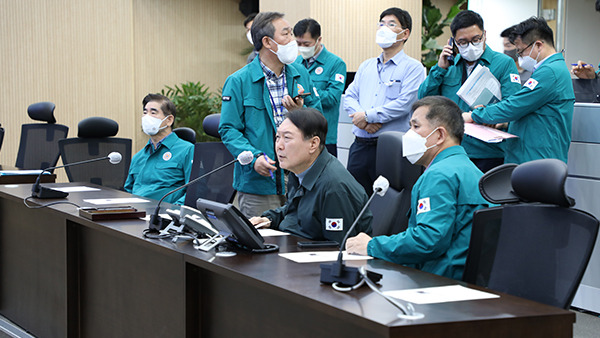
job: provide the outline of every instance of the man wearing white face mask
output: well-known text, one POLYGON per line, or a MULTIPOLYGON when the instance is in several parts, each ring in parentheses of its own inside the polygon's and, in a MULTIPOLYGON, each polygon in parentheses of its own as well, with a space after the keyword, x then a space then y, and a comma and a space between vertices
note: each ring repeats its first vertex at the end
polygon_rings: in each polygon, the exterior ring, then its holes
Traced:
POLYGON ((222 89, 222 105, 219 132, 226 147, 236 157, 243 151, 251 151, 256 156, 251 165, 243 166, 235 163, 233 186, 238 192, 238 199, 241 211, 248 217, 262 214, 266 210, 277 208, 285 202, 285 192, 284 173, 278 164, 275 152, 275 136, 277 128, 284 120, 287 112, 306 106, 322 111, 319 97, 305 68, 294 63, 298 55, 298 47, 293 35, 292 28, 281 13, 271 12, 257 14, 251 28, 252 41, 259 54, 252 62, 228 77, 222 89))
POLYGON ((322 112, 328 123, 328 131, 325 145, 329 153, 337 157, 337 129, 339 117, 339 108, 342 94, 345 86, 346 72, 346 64, 342 59, 327 50, 322 42, 321 28, 318 22, 313 19, 303 19, 294 26, 294 31, 300 54, 295 63, 306 67, 319 94, 323 110, 322 112))
POLYGON ((507 140, 505 147, 505 162, 518 164, 536 159, 555 158, 567 162, 569 146, 571 139, 571 127, 575 99, 571 77, 562 53, 557 53, 554 47, 553 32, 543 18, 532 17, 510 28, 509 40, 516 46, 521 68, 531 71, 532 75, 519 91, 501 102, 463 114, 465 122, 471 122, 488 124, 509 122, 508 132, 518 136, 518 138, 507 140))
MULTIPOLYGON (((251 35, 251 28, 255 17, 256 17, 257 13, 253 13, 249 15, 248 15, 244 21, 243 24, 246 30, 246 37, 248 41, 252 46, 254 44, 253 43, 251 35)), ((254 48, 248 56, 246 62, 247 64, 253 61, 256 56, 258 55, 258 50, 257 52, 254 48)))
POLYGON ((473 214, 476 210, 490 206, 479 193, 478 183, 482 173, 468 158, 465 151, 460 145, 464 130, 461 109, 450 99, 440 96, 430 96, 417 101, 413 106, 414 112, 411 119, 411 128, 403 137, 403 155, 412 162, 426 167, 425 171, 414 185, 412 191, 408 230, 395 235, 371 237, 363 233, 347 240, 346 249, 349 253, 367 254, 374 257, 409 266, 454 279, 462 279, 470 238, 473 214))
POLYGON ((392 7, 381 13, 377 32, 374 41, 384 50, 379 57, 368 59, 359 66, 354 79, 347 89, 344 99, 344 108, 351 118, 354 125, 352 131, 355 136, 355 140, 350 148, 347 167, 359 183, 364 187, 367 194, 371 196, 373 183, 377 177, 375 173, 377 142, 379 134, 388 130, 403 131, 409 130, 410 107, 417 99, 417 91, 420 85, 425 78, 425 69, 420 62, 406 55, 403 50, 405 42, 409 38, 412 27, 412 20, 409 13, 399 8, 392 7))
MULTIPOLYGON (((159 199, 166 193, 188 182, 191 172, 194 148, 193 144, 179 138, 172 130, 176 112, 175 105, 165 96, 158 94, 148 94, 143 100, 143 106, 142 129, 150 138, 147 145, 133 156, 130 166, 128 176, 124 187, 125 191, 148 198, 159 199)), ((168 196, 165 201, 171 203, 183 204, 185 197, 185 188, 178 192, 168 196)))
MULTIPOLYGON (((441 95, 449 98, 459 105, 464 112, 472 109, 456 94, 473 70, 478 64, 489 68, 490 72, 497 78, 501 85, 502 98, 504 99, 517 92, 521 87, 518 70, 513 60, 505 54, 494 51, 485 43, 486 39, 483 20, 478 13, 468 10, 457 13, 450 26, 454 42, 446 45, 440 55, 438 63, 431 70, 425 81, 421 85, 419 89, 419 98, 434 95, 441 95), (460 54, 455 56, 453 63, 449 62, 448 58, 453 54, 453 47, 457 47, 460 54)), ((492 144, 484 142, 466 135, 463 139, 462 145, 473 162, 484 172, 503 163, 504 159, 504 154, 499 144, 492 144)))

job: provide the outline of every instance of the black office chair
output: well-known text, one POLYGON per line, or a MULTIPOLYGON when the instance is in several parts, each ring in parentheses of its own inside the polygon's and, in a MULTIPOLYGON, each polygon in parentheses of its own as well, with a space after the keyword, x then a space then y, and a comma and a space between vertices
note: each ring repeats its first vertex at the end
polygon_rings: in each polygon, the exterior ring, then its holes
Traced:
POLYGON ((50 167, 56 166, 59 156, 58 140, 66 138, 68 133, 69 128, 65 125, 57 124, 54 115, 55 104, 50 102, 40 102, 32 104, 28 108, 28 116, 34 120, 43 121, 48 123, 43 123, 23 124, 22 126, 20 142, 15 167, 23 169, 44 169, 50 167))
MULTIPOLYGON (((232 203, 235 193, 233 186, 233 174, 234 166, 232 165, 207 177, 199 182, 188 187, 186 192, 185 205, 195 208, 197 199, 201 198, 222 203, 232 203)), ((233 160, 233 157, 222 142, 201 142, 195 144, 193 165, 190 180, 192 180, 220 166, 233 160)), ((203 119, 203 128, 206 134, 215 137, 220 138, 218 131, 218 127, 220 118, 220 114, 212 114, 203 119)))
POLYGON ((5 132, 4 128, 3 128, 0 123, 0 150, 1 150, 3 142, 3 140, 5 132))
POLYGON ((111 164, 108 160, 68 167, 64 167, 70 182, 88 182, 116 189, 122 190, 127 176, 132 156, 132 139, 111 137, 118 133, 118 123, 110 119, 102 117, 91 117, 78 122, 78 137, 60 140, 59 145, 62 161, 66 164, 106 156, 112 152, 119 152, 122 156, 121 162, 117 164, 111 164))
POLYGON ((173 129, 173 131, 179 138, 194 144, 196 143, 196 132, 192 129, 188 127, 181 127, 173 129))
MULTIPOLYGON (((514 168, 510 177, 510 181, 505 183, 505 192, 512 189, 513 199, 504 194, 504 205, 482 211, 485 217, 474 218, 470 249, 467 260, 467 265, 470 272, 465 271, 464 280, 502 292, 563 308, 568 308, 580 283, 592 253, 598 232, 599 221, 589 213, 572 208, 576 202, 565 193, 565 183, 567 176, 567 166, 564 162, 554 159, 544 159, 524 163, 514 168), (473 274, 473 269, 484 271, 473 274), (491 227, 482 231, 481 227, 491 227)), ((488 200, 494 202, 499 200, 488 200)))
POLYGON ((387 235, 391 235, 404 231, 408 226, 408 219, 407 214, 410 208, 411 196, 411 191, 413 186, 423 172, 422 166, 411 164, 407 159, 402 156, 402 137, 404 133, 395 131, 381 133, 378 140, 376 174, 381 175, 388 179, 390 186, 387 192, 384 196, 375 196, 370 206, 373 215, 372 230, 372 236, 387 235))

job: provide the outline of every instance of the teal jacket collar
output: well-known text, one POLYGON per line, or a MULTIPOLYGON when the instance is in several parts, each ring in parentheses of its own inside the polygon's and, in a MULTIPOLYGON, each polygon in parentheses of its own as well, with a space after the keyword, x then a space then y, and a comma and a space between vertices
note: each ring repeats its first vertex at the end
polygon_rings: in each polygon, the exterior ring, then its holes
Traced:
POLYGON ((459 155, 463 154, 461 155, 467 156, 466 152, 462 146, 458 145, 456 145, 445 149, 438 154, 437 155, 431 163, 428 168, 443 160, 452 156, 459 155))
MULTIPOLYGON (((263 72, 262 68, 260 64, 260 54, 250 63, 249 67, 251 72, 252 82, 258 82, 262 80, 264 81, 265 76, 263 72)), ((288 91, 292 97, 297 95, 297 89, 293 92, 291 86, 293 81, 289 80, 300 77, 300 73, 296 69, 296 68, 291 65, 284 65, 284 69, 286 76, 286 84, 288 88, 288 91)))
MULTIPOLYGON (((160 145, 157 149, 157 150, 162 146, 166 147, 167 149, 171 149, 177 142, 179 138, 178 138, 177 134, 172 131, 171 132, 171 133, 166 136, 161 142, 160 140, 160 145)), ((151 139, 150 138, 145 148, 148 150, 152 151, 153 147, 151 139)))

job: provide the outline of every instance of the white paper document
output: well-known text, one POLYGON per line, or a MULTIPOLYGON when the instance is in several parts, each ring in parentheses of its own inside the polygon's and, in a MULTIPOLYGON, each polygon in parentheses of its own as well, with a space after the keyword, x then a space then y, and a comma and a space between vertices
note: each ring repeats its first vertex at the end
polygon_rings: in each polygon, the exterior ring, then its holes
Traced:
POLYGON ((100 191, 100 189, 91 187, 83 186, 72 186, 70 187, 61 187, 53 188, 51 189, 56 190, 68 193, 75 192, 83 192, 96 191, 100 191))
POLYGON ((84 202, 96 205, 120 204, 123 205, 123 204, 142 203, 146 203, 151 201, 139 198, 113 198, 111 199, 84 199, 84 202))
POLYGON ((487 126, 471 123, 464 123, 465 128, 464 131, 465 134, 478 139, 487 143, 499 143, 506 139, 511 138, 518 138, 518 136, 509 133, 493 128, 487 126))
MULTIPOLYGON (((170 220, 172 220, 171 216, 167 214, 159 214, 159 217, 170 220)), ((151 214, 147 214, 146 217, 142 218, 142 219, 146 221, 150 221, 150 219, 152 215, 151 214)))
POLYGON ((291 234, 284 232, 277 230, 271 229, 267 229, 261 228, 256 230, 261 234, 261 236, 265 237, 282 236, 286 236, 291 234))
POLYGON ((501 86, 499 82, 487 67, 478 64, 457 92, 457 95, 472 108, 478 105, 487 105, 498 102, 502 99, 501 86))
POLYGON ((445 286, 415 289, 401 290, 385 291, 384 294, 391 297, 415 304, 428 304, 450 302, 485 299, 499 298, 501 296, 457 285, 449 285, 445 286))
MULTIPOLYGON (((308 251, 305 252, 280 253, 279 256, 293 261, 299 263, 329 262, 336 261, 338 257, 339 251, 308 251)), ((347 254, 345 250, 343 253, 343 258, 345 261, 356 260, 364 260, 373 259, 373 257, 369 256, 356 255, 352 254, 347 254)))

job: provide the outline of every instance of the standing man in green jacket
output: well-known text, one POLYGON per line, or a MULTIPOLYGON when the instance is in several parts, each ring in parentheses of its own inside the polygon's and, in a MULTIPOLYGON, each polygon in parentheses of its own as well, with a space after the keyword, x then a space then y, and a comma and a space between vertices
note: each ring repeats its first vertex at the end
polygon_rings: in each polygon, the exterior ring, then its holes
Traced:
POLYGON ((556 52, 553 39, 553 32, 544 19, 533 17, 512 27, 509 39, 516 47, 521 68, 531 71, 532 75, 519 91, 501 102, 463 114, 465 122, 473 122, 482 124, 509 123, 508 132, 519 137, 507 140, 504 148, 506 163, 520 163, 543 158, 555 158, 567 162, 569 145, 571 140, 571 127, 575 98, 570 74, 562 54, 556 52))
POLYGON ((430 96, 417 101, 413 106, 414 112, 410 121, 411 128, 403 137, 403 154, 410 162, 424 166, 426 170, 413 187, 411 194, 411 205, 408 228, 403 232, 390 236, 377 236, 373 238, 364 233, 347 240, 346 248, 349 253, 367 254, 374 257, 409 266, 454 279, 462 279, 470 240, 473 214, 476 210, 490 206, 479 193, 478 183, 482 173, 469 159, 460 144, 464 131, 461 109, 450 99, 439 96, 430 96))
MULTIPOLYGON (((518 70, 513 60, 505 54, 494 51, 485 43, 486 39, 483 20, 479 14, 469 10, 458 12, 450 26, 455 44, 460 54, 456 55, 452 64, 448 59, 453 54, 453 48, 451 44, 445 46, 441 54, 437 65, 432 68, 426 79, 419 88, 419 98, 434 95, 441 95, 451 99, 464 111, 472 109, 456 94, 476 66, 481 65, 489 68, 490 72, 497 78, 501 85, 502 98, 504 99, 517 92, 521 87, 518 70)), ((468 155, 478 168, 484 172, 503 163, 504 155, 500 144, 486 143, 467 135, 463 139, 462 145, 465 149, 468 155)))
POLYGON ((256 159, 248 166, 235 165, 233 186, 238 192, 238 199, 241 211, 247 216, 259 215, 264 211, 281 206, 285 200, 284 174, 275 157, 275 135, 277 128, 284 120, 287 112, 306 106, 322 111, 317 91, 313 89, 312 81, 304 67, 293 64, 298 54, 297 44, 293 36, 292 28, 279 12, 264 12, 256 16, 251 28, 252 41, 259 54, 252 62, 228 77, 223 87, 221 115, 219 130, 223 142, 235 158, 243 151, 252 151, 256 159))
POLYGON ((346 64, 342 59, 328 51, 322 43, 321 28, 318 22, 313 19, 303 19, 296 24, 294 28, 294 33, 298 45, 300 56, 296 59, 296 64, 303 65, 307 69, 318 92, 323 110, 322 112, 328 123, 328 131, 325 145, 329 153, 337 157, 337 130, 341 97, 345 86, 346 72, 346 64))

